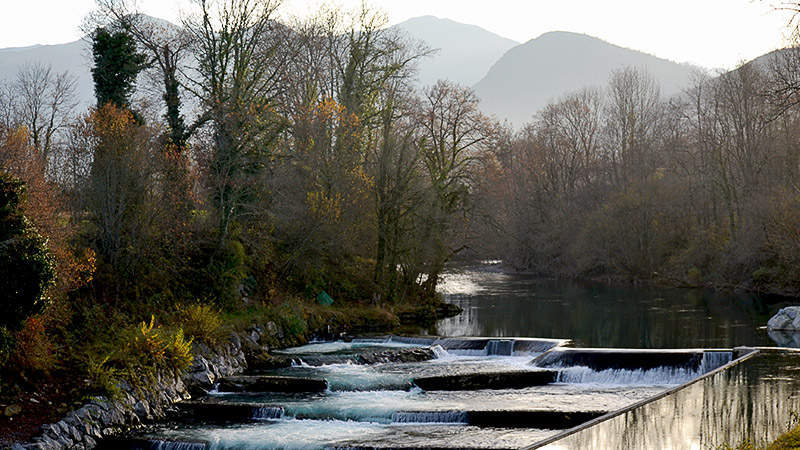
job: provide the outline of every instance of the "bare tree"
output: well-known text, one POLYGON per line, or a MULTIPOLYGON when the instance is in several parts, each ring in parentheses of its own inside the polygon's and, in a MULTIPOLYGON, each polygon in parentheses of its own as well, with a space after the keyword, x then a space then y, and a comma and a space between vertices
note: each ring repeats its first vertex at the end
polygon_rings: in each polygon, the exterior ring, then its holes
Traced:
POLYGON ((75 96, 75 88, 76 78, 67 72, 55 74, 50 66, 39 64, 28 64, 21 69, 13 86, 13 90, 16 98, 16 108, 19 123, 27 128, 32 145, 46 164, 49 162, 57 134, 63 131, 71 119, 77 103, 75 96))
POLYGON ((646 177, 658 166, 656 159, 658 155, 654 151, 658 136, 660 115, 662 110, 660 100, 660 90, 654 79, 645 72, 630 67, 613 73, 609 82, 608 99, 606 105, 604 130, 606 154, 612 164, 612 176, 614 184, 623 185, 635 176, 646 177))
POLYGON ((456 231, 463 230, 469 203, 469 194, 474 173, 483 149, 481 145, 492 132, 491 124, 478 108, 478 100, 473 91, 444 81, 440 81, 426 90, 418 113, 417 120, 421 129, 421 143, 422 158, 435 200, 431 206, 431 219, 428 223, 430 237, 434 252, 427 273, 426 289, 432 293, 446 262, 463 249, 463 239, 453 239, 456 231), (457 216, 461 216, 460 226, 456 227, 457 216), (462 242, 454 247, 452 242, 462 242))

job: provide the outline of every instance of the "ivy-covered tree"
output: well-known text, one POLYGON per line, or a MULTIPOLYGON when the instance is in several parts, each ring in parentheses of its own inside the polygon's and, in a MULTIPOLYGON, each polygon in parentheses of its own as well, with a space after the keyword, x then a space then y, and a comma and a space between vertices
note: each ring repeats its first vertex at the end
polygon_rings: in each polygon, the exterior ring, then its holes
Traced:
POLYGON ((138 73, 146 67, 146 56, 137 52, 136 43, 133 37, 127 30, 113 31, 98 26, 92 37, 92 48, 94 63, 92 72, 98 107, 111 103, 120 108, 130 109, 130 99, 138 73))
POLYGON ((24 183, 0 171, 0 275, 0 328, 18 329, 27 317, 42 311, 46 303, 46 291, 53 282, 55 277, 54 263, 46 245, 46 241, 31 224, 21 211, 25 197, 24 183))

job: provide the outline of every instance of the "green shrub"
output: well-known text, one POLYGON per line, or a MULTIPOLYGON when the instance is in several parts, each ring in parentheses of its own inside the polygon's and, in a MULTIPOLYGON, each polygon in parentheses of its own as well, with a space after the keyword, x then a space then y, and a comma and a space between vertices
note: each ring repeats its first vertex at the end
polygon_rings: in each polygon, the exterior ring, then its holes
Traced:
POLYGON ((122 348, 112 353, 111 362, 122 371, 133 382, 142 377, 151 378, 160 370, 169 370, 179 373, 187 369, 193 360, 191 349, 192 338, 186 339, 183 331, 180 327, 172 334, 159 326, 155 326, 155 319, 152 315, 149 322, 141 322, 135 329, 125 333, 125 339, 122 348))
POLYGON ((121 391, 118 385, 120 378, 120 370, 108 364, 110 357, 106 357, 98 361, 91 358, 87 364, 86 373, 90 389, 95 392, 112 398, 116 398, 120 395, 121 391))
POLYGON ((171 340, 167 342, 166 353, 166 361, 169 365, 169 367, 177 373, 182 373, 190 366, 193 360, 192 347, 193 338, 185 339, 183 330, 179 328, 176 332, 171 340))
POLYGON ((180 307, 178 309, 179 319, 184 335, 192 339, 212 344, 216 344, 220 336, 222 329, 221 327, 222 321, 219 311, 208 305, 198 303, 180 307))

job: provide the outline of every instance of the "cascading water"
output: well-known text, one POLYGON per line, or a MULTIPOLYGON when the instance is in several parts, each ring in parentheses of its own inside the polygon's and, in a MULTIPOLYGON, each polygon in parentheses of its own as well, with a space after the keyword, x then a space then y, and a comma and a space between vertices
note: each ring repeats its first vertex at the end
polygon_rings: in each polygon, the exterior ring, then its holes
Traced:
POLYGON ((733 353, 729 351, 705 351, 703 354, 703 358, 701 364, 700 373, 704 374, 716 369, 732 361, 733 357, 733 353))
POLYGON ((665 367, 643 370, 609 369, 599 371, 583 366, 578 366, 560 369, 556 380, 561 383, 587 384, 589 383, 615 385, 652 385, 661 386, 676 385, 687 382, 701 374, 695 370, 683 368, 665 367))
POLYGON ((394 423, 435 423, 458 424, 468 424, 468 414, 463 411, 424 411, 418 412, 408 411, 394 412, 390 420, 394 423))
POLYGON ((487 343, 485 350, 487 356, 509 356, 513 355, 514 351, 515 340, 492 340, 487 343))
POLYGON ((281 419, 284 415, 284 407, 271 407, 258 407, 253 409, 252 414, 252 419, 281 419))
POLYGON ((206 448, 205 440, 214 448, 298 448, 357 447, 378 448, 400 444, 404 447, 520 447, 555 433, 556 429, 574 425, 557 423, 560 419, 592 412, 593 417, 646 399, 731 361, 732 352, 672 351, 642 354, 641 361, 635 351, 556 349, 543 354, 564 341, 537 339, 494 338, 398 338, 393 336, 332 343, 318 342, 302 348, 285 350, 297 362, 292 367, 277 369, 264 376, 323 378, 328 382, 328 391, 315 393, 241 393, 211 392, 209 402, 253 405, 249 423, 200 425, 184 428, 166 428, 150 436, 162 449, 195 450, 206 448), (346 358, 365 349, 397 348, 427 345, 436 358, 428 361, 357 364, 352 362, 309 365, 303 359, 332 354, 346 358), (486 387, 460 387, 438 391, 433 387, 426 391, 414 386, 414 379, 445 377, 460 380, 469 374, 486 376, 486 387), (521 386, 515 389, 490 384, 525 371, 558 371, 556 383, 521 386), (556 421, 538 429, 528 421, 532 416, 556 421), (543 366, 530 366, 532 358, 543 366), (674 365, 660 366, 665 360, 674 365), (636 368, 637 360, 645 365, 636 368))
POLYGON ((208 444, 204 442, 191 442, 181 441, 159 440, 152 440, 148 442, 150 450, 205 450, 209 448, 208 444))

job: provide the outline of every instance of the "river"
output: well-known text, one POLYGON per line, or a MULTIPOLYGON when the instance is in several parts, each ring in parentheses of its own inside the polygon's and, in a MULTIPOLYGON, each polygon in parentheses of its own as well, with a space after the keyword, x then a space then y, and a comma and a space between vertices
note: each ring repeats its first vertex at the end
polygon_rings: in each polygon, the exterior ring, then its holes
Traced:
POLYGON ((504 273, 497 265, 476 265, 453 270, 444 276, 440 288, 447 301, 464 308, 461 315, 438 322, 435 333, 445 336, 523 336, 571 339, 576 346, 618 348, 729 348, 737 346, 762 346, 789 345, 780 335, 769 336, 765 328, 768 318, 787 302, 769 303, 758 295, 714 292, 710 290, 651 287, 611 286, 599 283, 549 280, 523 274, 504 273))

